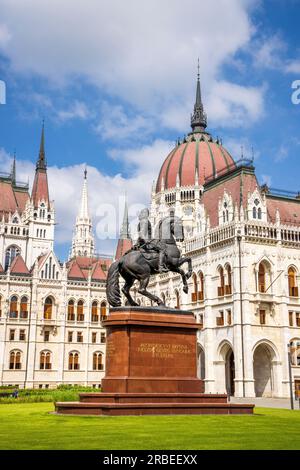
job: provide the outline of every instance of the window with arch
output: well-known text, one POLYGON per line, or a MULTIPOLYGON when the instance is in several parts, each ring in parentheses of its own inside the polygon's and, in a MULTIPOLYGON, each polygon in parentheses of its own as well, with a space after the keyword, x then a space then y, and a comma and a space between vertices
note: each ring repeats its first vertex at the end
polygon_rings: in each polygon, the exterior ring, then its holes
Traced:
POLYGON ((176 309, 180 309, 180 295, 177 289, 175 291, 175 307, 176 309))
POLYGON ((69 359, 68 366, 69 370, 80 370, 79 357, 79 353, 77 352, 72 352, 70 353, 69 354, 69 359))
POLYGON ((12 351, 10 352, 9 369, 12 370, 20 370, 22 366, 21 357, 22 359, 21 352, 19 351, 12 351))
POLYGON ((77 304, 77 321, 79 322, 83 322, 84 320, 84 304, 83 300, 79 300, 77 304))
POLYGON ((10 304, 9 317, 12 318, 18 318, 18 300, 17 296, 12 296, 10 299, 10 304))
POLYGON ((93 301, 92 303, 91 316, 91 321, 97 323, 99 322, 99 318, 98 303, 97 301, 93 301))
POLYGON ((9 266, 11 266, 12 263, 15 258, 19 255, 20 255, 21 251, 19 247, 15 245, 12 245, 6 249, 5 256, 5 270, 7 270, 9 266))
POLYGON ((27 296, 23 296, 21 297, 20 310, 20 318, 23 319, 27 319, 28 317, 28 300, 27 296))
POLYGON ((198 299, 199 301, 203 301, 204 299, 204 275, 202 271, 199 274, 199 286, 198 299))
POLYGON ((218 270, 219 276, 218 296, 219 297, 224 296, 225 294, 225 281, 224 270, 222 266, 220 266, 218 270))
POLYGON ((73 299, 70 299, 68 303, 68 315, 67 317, 68 321, 75 321, 75 303, 73 299))
POLYGON ((254 203, 252 211, 252 215, 253 219, 263 220, 262 219, 262 210, 260 206, 261 203, 259 199, 257 197, 254 201, 254 203))
POLYGON ((288 278, 289 292, 289 296, 292 297, 298 297, 298 288, 297 283, 296 270, 294 267, 290 267, 288 270, 288 278))
POLYGON ((52 368, 51 357, 51 353, 48 351, 42 351, 40 354, 40 370, 51 370, 52 368))
POLYGON ((94 353, 93 354, 93 370, 95 370, 100 371, 98 370, 103 370, 103 356, 101 352, 96 352, 94 353))
POLYGON ((229 216, 228 203, 225 201, 223 205, 223 222, 224 224, 229 222, 229 216))
POLYGON ((194 273, 192 277, 193 287, 193 291, 191 295, 192 301, 193 302, 197 302, 198 296, 198 284, 197 275, 194 273))
POLYGON ((265 293, 270 289, 268 289, 271 284, 271 269, 269 264, 265 262, 261 262, 259 265, 258 272, 258 291, 261 293, 265 293))
POLYGON ((107 319, 107 305, 105 301, 103 301, 102 303, 101 301, 100 309, 101 321, 103 321, 107 319))
POLYGON ((46 320, 50 320, 52 319, 53 311, 53 300, 51 297, 47 297, 44 303, 44 314, 43 318, 46 320))
POLYGON ((291 362, 293 366, 300 366, 300 338, 298 339, 293 339, 290 343, 290 352, 291 362))
POLYGON ((225 294, 227 295, 231 295, 232 293, 232 274, 231 267, 228 263, 225 268, 226 273, 226 277, 225 294))

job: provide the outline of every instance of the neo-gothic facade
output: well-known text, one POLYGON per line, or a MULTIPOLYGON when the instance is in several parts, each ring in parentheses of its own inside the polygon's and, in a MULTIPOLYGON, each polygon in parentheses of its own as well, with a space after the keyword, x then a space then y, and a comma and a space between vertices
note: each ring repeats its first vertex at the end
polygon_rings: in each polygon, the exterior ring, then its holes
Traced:
POLYGON ((54 387, 58 384, 85 384, 98 387, 105 372, 105 331, 101 323, 107 314, 107 305, 105 297, 105 278, 111 260, 96 257, 94 251, 94 241, 88 207, 86 171, 84 177, 81 202, 75 226, 70 258, 67 263, 61 263, 53 251, 55 217, 54 206, 49 197, 49 193, 44 146, 44 130, 43 128, 38 161, 31 195, 27 185, 16 182, 16 165, 15 160, 10 175, 0 175, 0 385, 16 385, 20 387, 54 387))
MULTIPOLYGON (((252 161, 235 161, 219 139, 214 139, 207 129, 207 118, 204 112, 198 78, 195 105, 191 123, 193 131, 176 145, 163 163, 151 196, 150 217, 153 226, 172 209, 184 221, 185 239, 181 246, 184 255, 192 257, 193 275, 189 281, 189 294, 183 293, 180 276, 173 274, 161 274, 152 279, 149 288, 153 293, 163 298, 168 306, 192 310, 199 322, 198 349, 198 373, 205 383, 205 392, 227 392, 233 395, 251 397, 258 396, 289 397, 289 351, 294 389, 300 390, 300 194, 275 193, 258 183, 252 161)), ((91 219, 88 212, 87 181, 85 173, 81 203, 76 221, 69 262, 63 264, 58 261, 53 250, 55 212, 49 198, 43 134, 32 194, 28 195, 28 187, 16 182, 14 165, 10 176, 0 176, 0 297, 0 384, 17 384, 21 386, 53 386, 64 383, 99 385, 105 372, 105 331, 101 325, 101 317, 106 317, 105 278, 111 261, 95 257, 91 219)), ((132 247, 126 207, 116 258, 132 247)), ((138 302, 144 305, 147 301, 135 293, 138 302)))

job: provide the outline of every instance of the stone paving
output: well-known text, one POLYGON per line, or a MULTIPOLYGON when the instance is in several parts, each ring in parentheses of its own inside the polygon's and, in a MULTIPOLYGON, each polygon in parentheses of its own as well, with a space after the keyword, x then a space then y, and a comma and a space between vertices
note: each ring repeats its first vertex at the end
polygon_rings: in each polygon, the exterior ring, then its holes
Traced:
MULTIPOLYGON (((242 398, 231 397, 230 402, 235 403, 243 403, 254 404, 258 407, 273 408, 277 408, 290 409, 291 405, 290 403, 290 399, 282 398, 242 398)), ((299 407, 300 403, 297 399, 297 401, 294 401, 294 407, 295 411, 300 409, 299 407)))

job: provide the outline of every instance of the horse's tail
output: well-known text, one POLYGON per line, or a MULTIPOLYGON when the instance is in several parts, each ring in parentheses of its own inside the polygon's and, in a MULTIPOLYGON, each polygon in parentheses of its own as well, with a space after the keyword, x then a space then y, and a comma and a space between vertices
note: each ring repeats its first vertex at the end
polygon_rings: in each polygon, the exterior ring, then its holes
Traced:
POLYGON ((121 297, 119 283, 119 261, 115 261, 110 267, 108 273, 106 284, 106 294, 109 304, 113 307, 117 307, 121 306, 121 297))

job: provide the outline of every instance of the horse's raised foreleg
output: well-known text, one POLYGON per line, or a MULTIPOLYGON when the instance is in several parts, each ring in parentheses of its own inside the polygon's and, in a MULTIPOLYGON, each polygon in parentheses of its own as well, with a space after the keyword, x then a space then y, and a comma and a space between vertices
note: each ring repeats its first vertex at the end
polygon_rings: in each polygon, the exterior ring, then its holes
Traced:
POLYGON ((172 272, 175 272, 180 274, 182 278, 183 284, 183 291, 186 293, 188 293, 187 274, 184 271, 184 270, 178 267, 173 267, 172 272))
POLYGON ((192 275, 193 272, 192 267, 192 261, 190 257, 184 257, 179 260, 178 267, 182 266, 184 263, 188 263, 188 271, 185 275, 186 279, 189 279, 192 275))
POLYGON ((141 294, 147 297, 151 300, 155 302, 159 305, 164 305, 164 302, 158 297, 152 294, 148 291, 147 290, 148 282, 149 284, 150 275, 146 277, 143 277, 140 281, 140 285, 138 291, 141 294))

